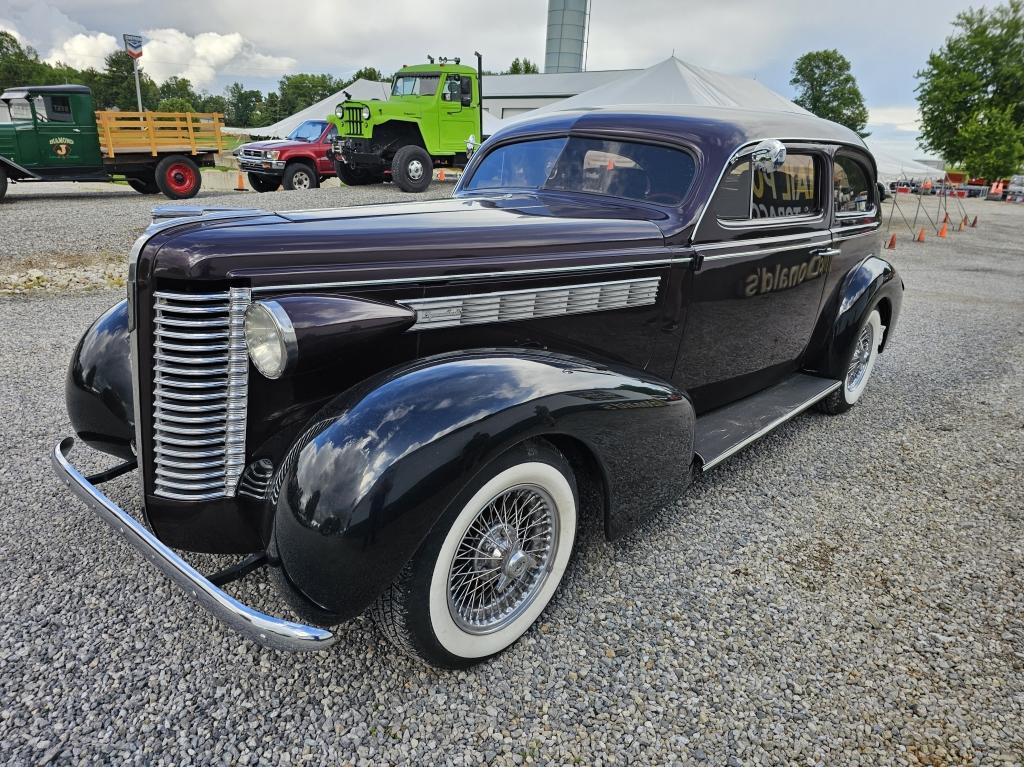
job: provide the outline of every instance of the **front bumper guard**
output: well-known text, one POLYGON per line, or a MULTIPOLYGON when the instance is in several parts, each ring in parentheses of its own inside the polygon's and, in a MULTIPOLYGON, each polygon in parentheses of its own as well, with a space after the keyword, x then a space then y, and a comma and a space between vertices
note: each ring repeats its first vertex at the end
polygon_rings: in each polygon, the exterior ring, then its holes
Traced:
POLYGON ((62 440, 52 451, 52 463, 59 478, 104 521, 203 608, 243 636, 267 648, 288 651, 316 651, 324 649, 335 643, 338 637, 327 630, 281 619, 257 611, 243 604, 216 586, 162 542, 141 523, 115 504, 70 463, 68 457, 75 440, 69 437, 62 440))

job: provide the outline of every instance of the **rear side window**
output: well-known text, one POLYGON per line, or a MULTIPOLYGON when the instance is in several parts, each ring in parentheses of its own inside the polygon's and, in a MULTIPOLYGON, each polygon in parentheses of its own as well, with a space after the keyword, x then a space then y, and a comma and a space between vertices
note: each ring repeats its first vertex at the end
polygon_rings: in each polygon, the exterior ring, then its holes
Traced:
POLYGON ((67 96, 48 96, 36 96, 34 100, 36 112, 36 117, 39 122, 72 122, 72 115, 70 101, 67 96))
POLYGON ((10 101, 10 112, 13 122, 31 122, 33 118, 30 104, 27 99, 14 99, 10 101))
POLYGON ((849 213, 861 213, 870 212, 874 208, 871 187, 869 183, 870 176, 862 164, 850 157, 841 156, 835 159, 833 166, 833 188, 835 203, 835 209, 838 214, 849 213))
POLYGON ((747 220, 768 219, 815 215, 822 210, 818 179, 818 163, 814 156, 808 154, 790 153, 781 167, 773 173, 767 174, 760 171, 751 172, 750 160, 741 160, 732 166, 724 176, 712 200, 710 209, 719 220, 737 223, 747 220))

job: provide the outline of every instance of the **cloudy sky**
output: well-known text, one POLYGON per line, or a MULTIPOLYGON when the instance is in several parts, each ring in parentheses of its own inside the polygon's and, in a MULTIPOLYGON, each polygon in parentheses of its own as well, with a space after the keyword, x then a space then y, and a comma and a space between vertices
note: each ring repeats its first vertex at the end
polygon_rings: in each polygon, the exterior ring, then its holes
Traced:
MULTIPOLYGON (((0 25, 37 49, 43 58, 101 68, 104 56, 119 46, 122 32, 142 33, 146 38, 143 67, 159 81, 171 75, 185 76, 201 87, 216 93, 235 80, 267 91, 283 73, 326 72, 341 77, 369 64, 389 73, 403 64, 423 62, 425 54, 471 57, 474 49, 483 52, 487 68, 502 69, 517 55, 543 63, 547 0, 378 0, 302 0, 298 2, 247 0, 0 0, 0 25)), ((716 0, 592 0, 588 70, 646 67, 672 55, 704 67, 755 78, 790 98, 789 71, 795 58, 809 50, 836 47, 850 59, 871 114, 870 130, 879 147, 905 155, 924 156, 916 147, 915 73, 951 31, 950 21, 969 4, 964 0, 716 0)), ((973 6, 994 4, 973 0, 973 6)))

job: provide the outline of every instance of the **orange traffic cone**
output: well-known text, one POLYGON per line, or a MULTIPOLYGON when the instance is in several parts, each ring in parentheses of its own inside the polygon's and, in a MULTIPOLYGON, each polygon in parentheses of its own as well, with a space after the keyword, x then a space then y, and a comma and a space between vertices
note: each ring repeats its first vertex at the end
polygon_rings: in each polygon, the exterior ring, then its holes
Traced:
POLYGON ((950 222, 950 218, 948 212, 947 212, 944 217, 943 222, 945 224, 949 224, 950 222))
POLYGON ((895 250, 896 244, 896 235, 892 234, 890 238, 888 243, 885 245, 885 249, 895 250))
POLYGON ((947 238, 947 224, 943 223, 938 233, 938 238, 947 238))
POLYGON ((966 215, 962 218, 962 223, 964 227, 968 226, 969 222, 968 216, 966 215))
POLYGON ((971 228, 977 228, 978 224, 978 216, 975 216, 971 224, 970 225, 971 228))
POLYGON ((917 235, 914 240, 916 242, 921 242, 921 243, 925 242, 925 232, 924 227, 921 227, 917 235))
POLYGON ((965 227, 965 222, 961 221, 958 226, 957 231, 964 231, 965 227))
POLYGON ((240 169, 237 174, 236 184, 235 191, 246 191, 245 180, 244 182, 243 174, 240 169))
POLYGON ((438 172, 438 181, 440 182, 444 182, 445 180, 445 171, 442 167, 438 172))

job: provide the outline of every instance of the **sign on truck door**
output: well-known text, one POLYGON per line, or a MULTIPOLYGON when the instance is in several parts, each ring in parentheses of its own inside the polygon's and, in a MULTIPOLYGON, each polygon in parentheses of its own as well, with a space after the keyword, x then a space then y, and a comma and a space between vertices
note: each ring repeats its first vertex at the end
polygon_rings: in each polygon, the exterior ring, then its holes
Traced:
POLYGON ((39 164, 54 169, 80 169, 84 167, 98 168, 102 165, 95 122, 89 98, 77 98, 73 95, 48 94, 34 96, 32 100, 35 116, 35 127, 38 138, 39 164))

